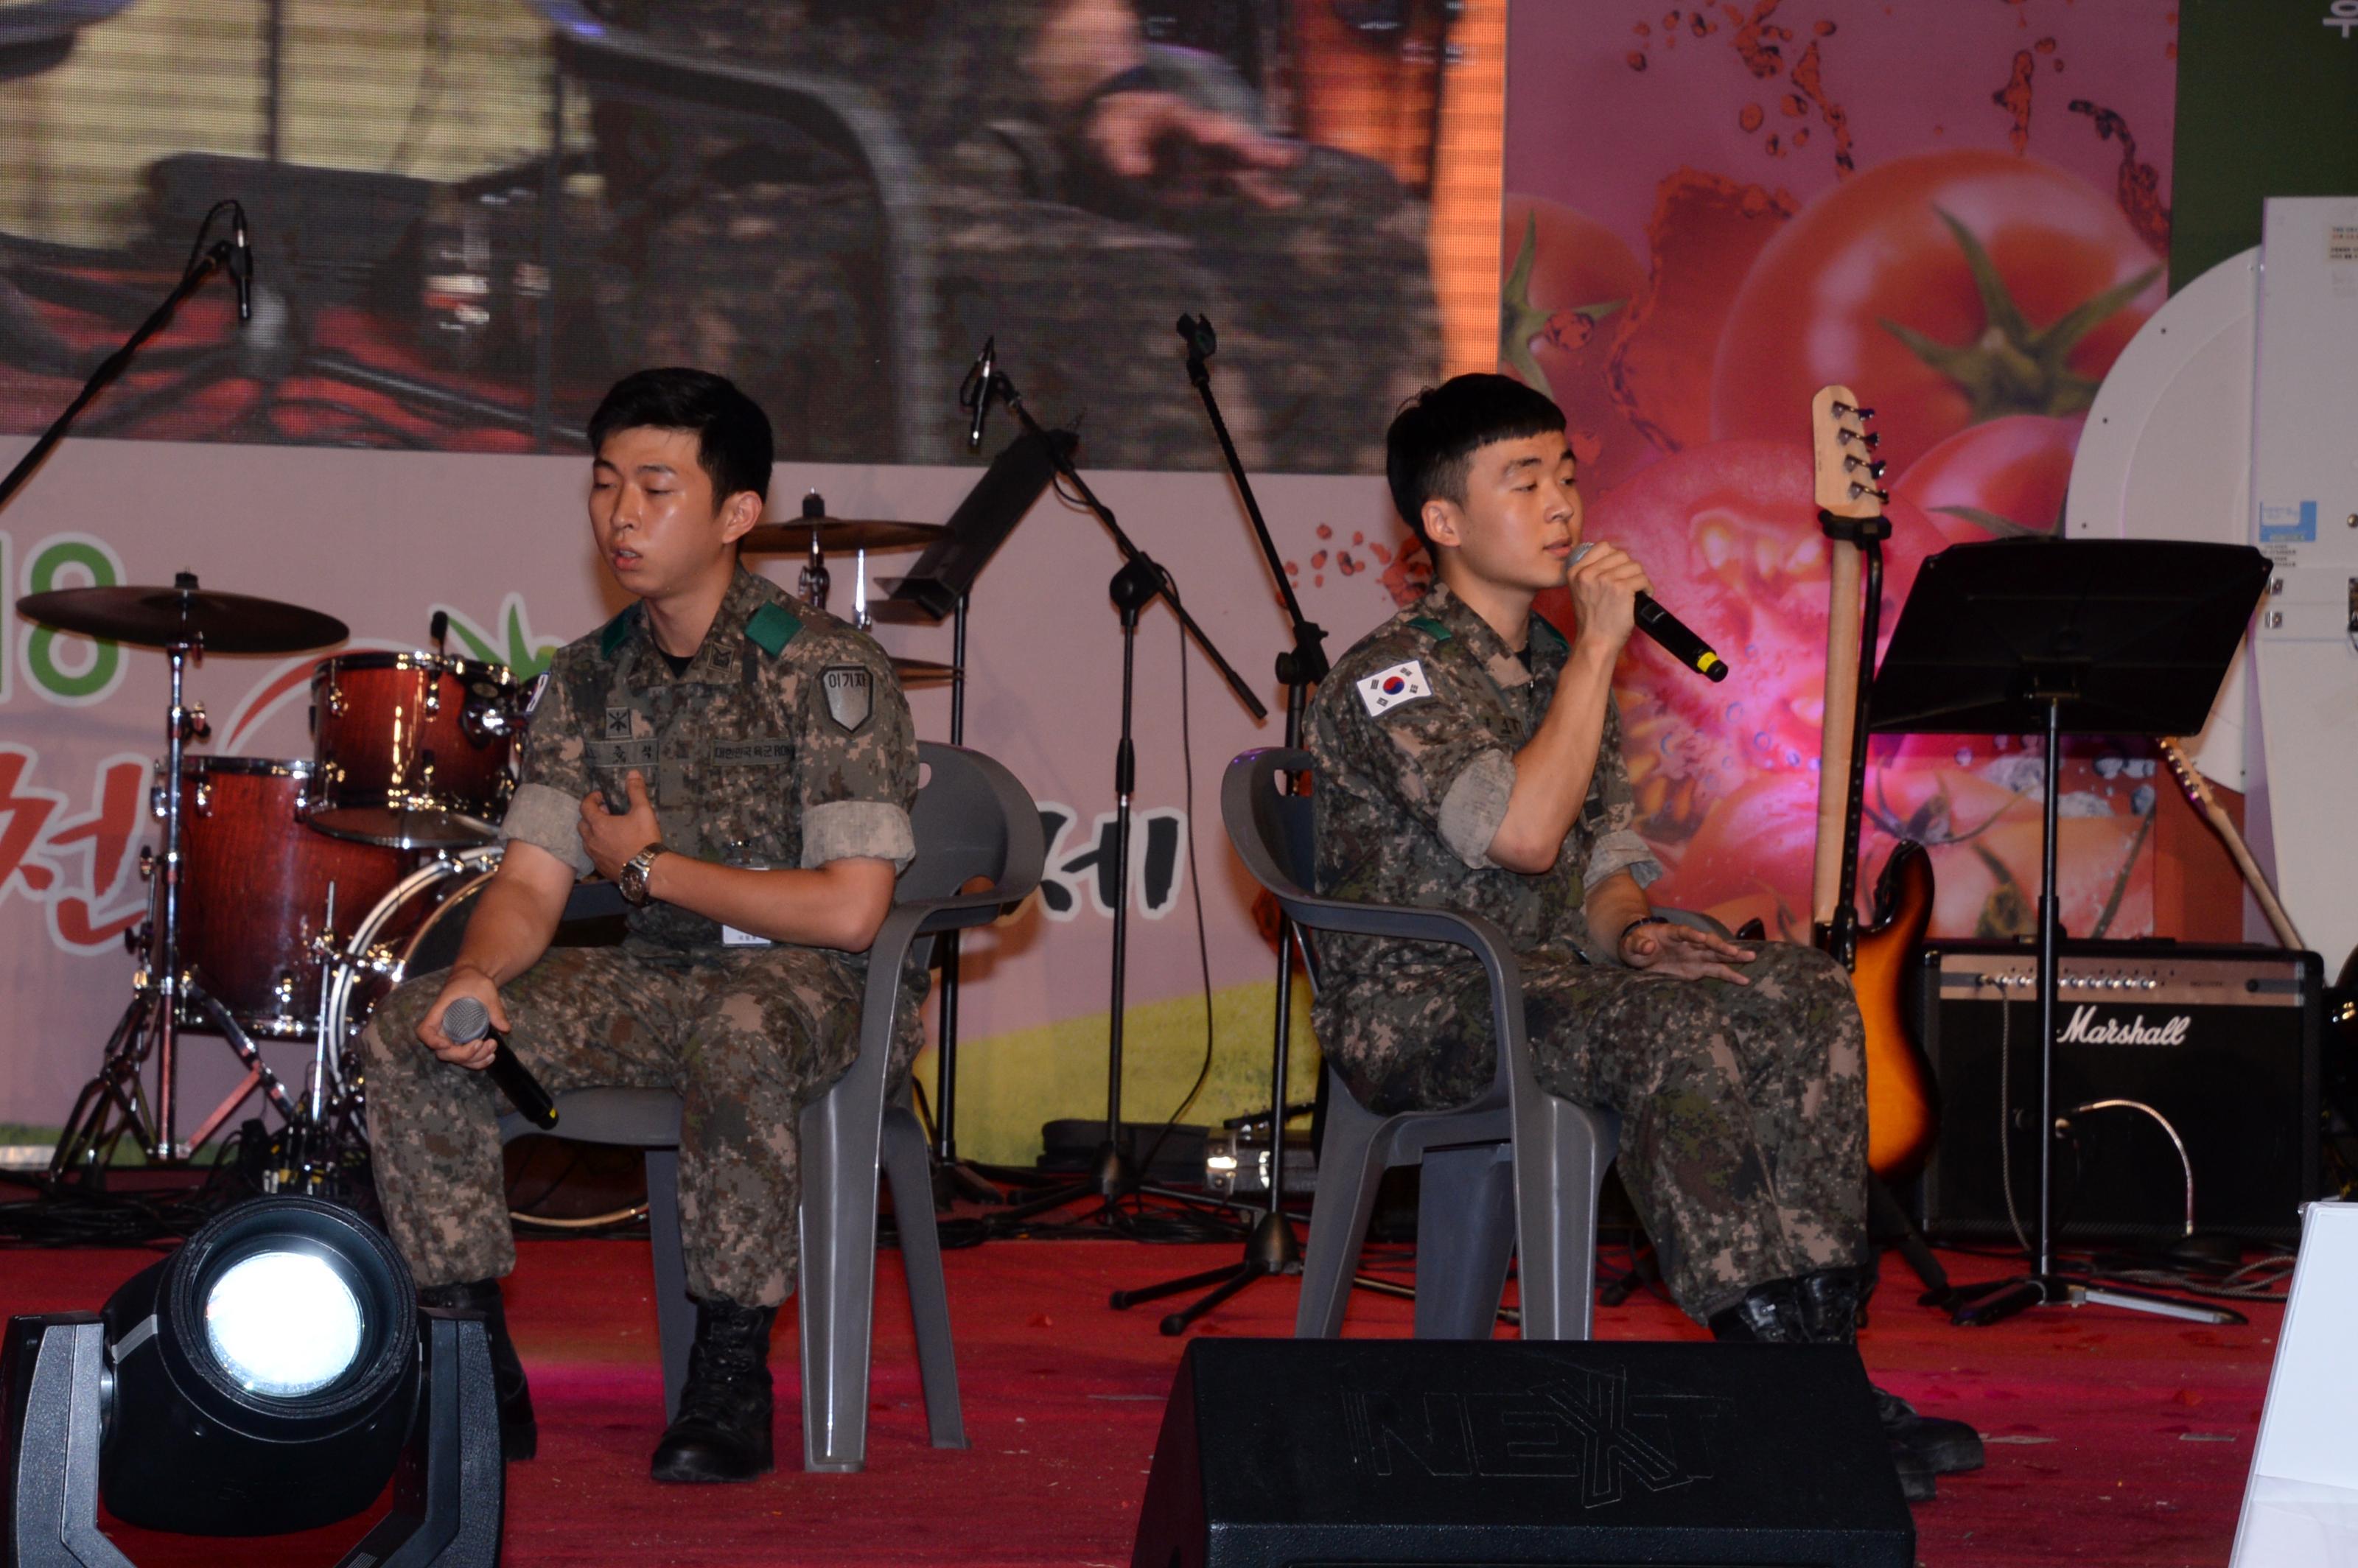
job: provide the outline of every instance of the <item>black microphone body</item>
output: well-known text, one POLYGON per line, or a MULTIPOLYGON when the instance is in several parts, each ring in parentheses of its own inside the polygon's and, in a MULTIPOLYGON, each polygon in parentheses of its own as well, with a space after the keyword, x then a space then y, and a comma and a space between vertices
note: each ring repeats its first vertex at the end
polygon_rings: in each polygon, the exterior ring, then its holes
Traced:
POLYGON ((460 997, 452 1002, 443 1017, 443 1033, 456 1044, 467 1044, 488 1036, 494 1043, 494 1055, 485 1070, 516 1111, 543 1130, 556 1127, 558 1118, 553 1098, 511 1051, 503 1033, 492 1026, 487 1009, 472 997, 460 997))
POLYGON ((988 412, 993 395, 993 380, 995 373, 995 336, 988 339, 970 373, 970 382, 974 388, 968 443, 969 450, 979 449, 988 412))
POLYGON ((241 322, 251 321, 252 315, 253 257, 247 223, 243 208, 234 211, 233 229, 233 253, 228 268, 234 288, 238 317, 241 322))
MULTIPOLYGON (((1648 593, 1641 590, 1635 595, 1634 619, 1638 629, 1687 667, 1715 682, 1725 680, 1729 667, 1704 639, 1688 628, 1648 593)), ((1570 558, 1575 564, 1593 547, 1593 543, 1585 543, 1574 549, 1570 558)))

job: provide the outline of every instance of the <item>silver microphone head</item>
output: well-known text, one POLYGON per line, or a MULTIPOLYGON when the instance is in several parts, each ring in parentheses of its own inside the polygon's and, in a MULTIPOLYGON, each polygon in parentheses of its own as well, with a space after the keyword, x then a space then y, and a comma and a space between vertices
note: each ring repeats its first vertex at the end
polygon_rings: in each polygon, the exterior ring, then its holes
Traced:
POLYGON ((1595 541, 1586 541, 1575 546, 1567 557, 1567 566, 1576 565, 1595 546, 1595 541))
POLYGON ((480 1039, 490 1030, 491 1022, 487 1009, 477 999, 462 996, 452 1002, 444 1014, 442 1022, 444 1034, 455 1044, 464 1044, 480 1039))

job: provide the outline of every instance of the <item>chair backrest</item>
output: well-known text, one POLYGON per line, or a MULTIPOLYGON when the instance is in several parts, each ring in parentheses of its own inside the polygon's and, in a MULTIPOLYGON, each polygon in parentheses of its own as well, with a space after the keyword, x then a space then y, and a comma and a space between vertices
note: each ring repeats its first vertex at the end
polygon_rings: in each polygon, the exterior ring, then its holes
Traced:
POLYGON ((1223 822, 1236 851, 1255 881, 1282 901, 1306 900, 1314 895, 1316 877, 1312 800, 1308 795, 1284 794, 1276 786, 1280 773, 1308 773, 1313 763, 1306 751, 1269 748, 1244 752, 1232 761, 1224 776, 1221 799, 1223 822))
POLYGON ((919 741, 918 754, 923 778, 912 815, 917 854, 896 884, 896 903, 955 898, 972 877, 984 876, 1012 901, 1027 895, 1039 882, 1045 850, 1037 807, 1031 795, 1004 766, 984 753, 938 742, 919 741))

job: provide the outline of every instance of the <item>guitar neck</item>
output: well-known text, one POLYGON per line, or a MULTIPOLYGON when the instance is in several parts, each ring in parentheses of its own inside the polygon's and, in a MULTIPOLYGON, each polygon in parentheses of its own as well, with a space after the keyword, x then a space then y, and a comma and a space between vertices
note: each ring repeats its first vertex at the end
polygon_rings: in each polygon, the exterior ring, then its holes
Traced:
POLYGON ((2201 815, 2226 849, 2281 945, 2293 949, 2306 948, 2299 932, 2242 835, 2178 742, 2171 738, 2159 738, 2156 744, 2187 799, 2201 815))
POLYGON ((1860 838, 1864 752, 1862 673, 1875 633, 1873 610, 1863 595, 1878 591, 1857 538, 1880 538, 1883 465, 1872 456, 1877 438, 1865 428, 1870 414, 1845 385, 1821 387, 1812 403, 1814 493, 1828 542, 1829 579, 1828 635, 1823 693, 1817 827, 1812 891, 1812 928, 1847 964, 1855 937, 1855 871, 1860 838))

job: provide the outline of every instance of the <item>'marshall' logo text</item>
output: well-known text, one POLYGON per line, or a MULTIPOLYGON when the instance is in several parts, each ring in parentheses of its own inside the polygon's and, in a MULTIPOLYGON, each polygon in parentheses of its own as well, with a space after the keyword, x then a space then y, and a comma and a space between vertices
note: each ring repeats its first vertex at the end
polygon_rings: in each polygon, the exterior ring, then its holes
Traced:
POLYGON ((2157 1026, 2148 1026, 2141 1013, 2126 1022, 2115 1019, 2095 1022, 2096 1006, 2084 1005, 2078 1008, 2058 1039, 2058 1044, 2116 1044, 2173 1046, 2184 1044, 2190 1028, 2190 1015, 2180 1014, 2157 1026))

